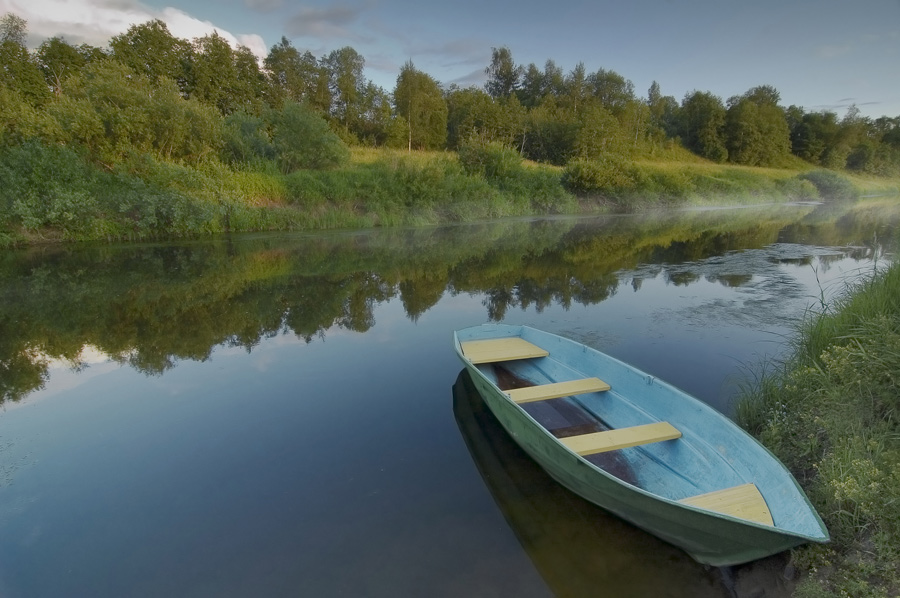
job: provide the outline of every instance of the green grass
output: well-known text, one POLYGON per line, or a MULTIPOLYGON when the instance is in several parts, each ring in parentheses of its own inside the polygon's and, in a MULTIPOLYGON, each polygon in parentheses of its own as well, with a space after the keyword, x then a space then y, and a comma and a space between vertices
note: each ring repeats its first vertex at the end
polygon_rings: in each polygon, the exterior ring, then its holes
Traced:
POLYGON ((32 142, 2 150, 0 177, 0 247, 46 240, 128 240, 191 236, 225 232, 383 226, 410 226, 541 214, 639 210, 652 207, 700 204, 727 204, 827 198, 832 189, 842 189, 845 195, 884 195, 898 190, 897 181, 846 176, 826 171, 805 171, 789 168, 755 168, 709 163, 674 145, 635 161, 612 155, 593 161, 578 160, 564 168, 523 161, 515 150, 495 145, 467 148, 459 153, 352 148, 349 162, 333 169, 304 169, 284 174, 278 162, 260 157, 231 166, 212 158, 191 165, 160 161, 150 155, 133 154, 112 170, 96 165, 74 150, 32 142))
POLYGON ((819 511, 832 535, 832 544, 800 547, 793 552, 794 561, 806 574, 796 593, 801 596, 891 596, 900 593, 900 465, 900 263, 856 286, 831 305, 822 305, 805 319, 794 343, 792 357, 763 375, 738 405, 737 419, 777 455, 791 469, 819 511))

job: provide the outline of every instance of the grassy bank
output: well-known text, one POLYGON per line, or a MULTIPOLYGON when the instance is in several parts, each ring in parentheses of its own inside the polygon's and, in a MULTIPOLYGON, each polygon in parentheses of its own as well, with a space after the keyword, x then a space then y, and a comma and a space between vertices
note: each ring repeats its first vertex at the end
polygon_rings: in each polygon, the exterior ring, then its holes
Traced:
POLYGON ((806 199, 832 199, 891 190, 889 182, 872 192, 872 184, 827 171, 805 172, 794 168, 769 169, 711 164, 689 154, 639 161, 616 159, 574 162, 564 168, 524 161, 516 151, 500 146, 469 148, 456 152, 409 152, 397 150, 354 148, 348 163, 330 170, 296 170, 286 175, 275 161, 259 159, 232 167, 213 158, 191 165, 160 161, 148 155, 134 155, 112 167, 103 167, 71 149, 33 141, 3 150, 0 170, 0 246, 55 240, 133 240, 247 231, 419 225, 540 214, 643 209, 650 207, 706 203, 738 203, 806 199))
POLYGON ((793 553, 794 562, 807 574, 795 593, 800 596, 898 596, 900 590, 900 467, 900 266, 896 264, 854 288, 839 300, 807 318, 797 338, 791 358, 780 367, 767 373, 739 405, 738 420, 790 467, 821 514, 832 535, 832 544, 801 547, 793 553))

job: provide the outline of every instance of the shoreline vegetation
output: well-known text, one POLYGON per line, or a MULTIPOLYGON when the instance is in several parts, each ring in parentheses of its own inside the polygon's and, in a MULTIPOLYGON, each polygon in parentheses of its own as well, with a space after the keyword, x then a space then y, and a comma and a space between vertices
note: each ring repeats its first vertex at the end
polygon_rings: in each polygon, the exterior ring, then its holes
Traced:
POLYGON ((217 33, 190 41, 174 37, 158 19, 133 26, 101 48, 53 37, 28 50, 26 21, 10 13, 0 17, 0 247, 58 241, 107 241, 175 238, 227 232, 427 225, 513 216, 631 211, 683 205, 843 199, 861 194, 900 194, 900 117, 866 118, 853 106, 844 117, 780 104, 779 92, 763 84, 725 100, 701 90, 688 93, 680 102, 653 83, 644 98, 637 95, 631 82, 611 69, 588 72, 582 62, 566 73, 550 59, 543 67, 516 64, 508 48, 494 48, 483 88, 444 86, 409 62, 401 68, 391 93, 364 78, 365 59, 349 46, 318 58, 282 39, 261 63, 245 47, 233 48, 217 33))
POLYGON ((805 318, 793 343, 793 355, 763 373, 738 403, 736 419, 789 467, 823 518, 832 536, 831 544, 800 547, 792 551, 792 561, 803 576, 793 594, 802 598, 852 596, 895 597, 900 589, 900 510, 896 504, 900 495, 900 333, 900 263, 895 263, 848 290, 832 304, 824 304, 805 318))

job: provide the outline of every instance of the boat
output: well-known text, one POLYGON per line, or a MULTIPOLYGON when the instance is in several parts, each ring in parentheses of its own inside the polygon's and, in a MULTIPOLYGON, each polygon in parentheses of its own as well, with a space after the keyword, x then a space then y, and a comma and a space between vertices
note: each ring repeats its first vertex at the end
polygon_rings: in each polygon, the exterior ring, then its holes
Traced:
POLYGON ((608 355, 573 340, 525 326, 486 324, 455 331, 454 346, 482 399, 512 439, 557 482, 579 496, 682 550, 702 564, 725 567, 753 561, 808 542, 828 542, 829 534, 817 512, 786 467, 762 445, 718 411, 673 386, 608 355))
POLYGON ((728 581, 722 570, 697 563, 681 550, 646 533, 567 490, 550 477, 507 434, 485 404, 468 371, 462 369, 452 389, 454 415, 462 437, 487 490, 491 495, 505 520, 554 597, 595 597, 601 587, 605 596, 664 596, 668 598, 721 598, 728 594, 728 581))

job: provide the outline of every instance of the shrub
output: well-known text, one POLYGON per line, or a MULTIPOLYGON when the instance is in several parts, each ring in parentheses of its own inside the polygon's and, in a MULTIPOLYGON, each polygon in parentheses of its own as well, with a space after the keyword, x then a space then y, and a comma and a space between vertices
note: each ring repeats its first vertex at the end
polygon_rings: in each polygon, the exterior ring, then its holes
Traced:
POLYGON ((829 170, 817 170, 801 174, 796 178, 809 181, 816 187, 820 196, 825 199, 852 199, 858 197, 859 192, 849 180, 834 172, 829 170))
POLYGON ((46 146, 36 141, 30 141, 23 145, 5 150, 0 161, 0 203, 4 213, 27 229, 34 230, 44 227, 56 227, 68 234, 87 229, 92 218, 96 216, 98 207, 92 192, 95 176, 94 172, 77 153, 68 148, 56 146, 46 146))
POLYGON ((488 181, 502 188, 510 186, 523 174, 522 157, 516 150, 495 142, 485 144, 465 144, 459 150, 458 154, 460 163, 467 174, 474 176, 480 175, 485 177, 488 181))
POLYGON ((272 142, 284 173, 289 173, 302 168, 323 169, 339 166, 349 161, 349 150, 341 140, 329 127, 325 120, 308 107, 294 102, 286 102, 280 112, 269 113, 272 123, 272 142))
POLYGON ((615 197, 619 197, 638 188, 640 175, 634 167, 622 159, 609 156, 596 160, 577 159, 569 162, 564 171, 562 178, 562 184, 565 189, 577 195, 603 195, 615 197))

